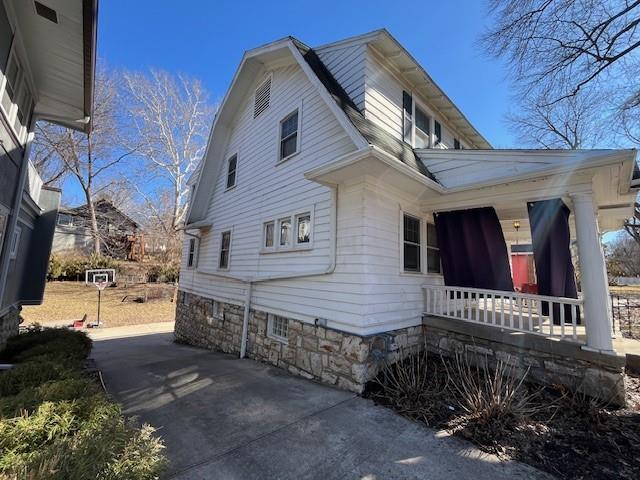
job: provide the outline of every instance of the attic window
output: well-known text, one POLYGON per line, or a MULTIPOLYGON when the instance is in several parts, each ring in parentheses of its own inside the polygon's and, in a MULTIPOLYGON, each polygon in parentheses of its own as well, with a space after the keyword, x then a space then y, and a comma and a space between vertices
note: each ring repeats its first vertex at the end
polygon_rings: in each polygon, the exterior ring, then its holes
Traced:
POLYGON ((269 107, 270 102, 271 80, 270 75, 263 83, 259 85, 255 92, 254 103, 254 118, 258 117, 261 113, 269 107))
POLYGON ((34 2, 35 5, 36 13, 40 16, 54 23, 58 23, 57 15, 56 11, 49 7, 37 1, 34 2))

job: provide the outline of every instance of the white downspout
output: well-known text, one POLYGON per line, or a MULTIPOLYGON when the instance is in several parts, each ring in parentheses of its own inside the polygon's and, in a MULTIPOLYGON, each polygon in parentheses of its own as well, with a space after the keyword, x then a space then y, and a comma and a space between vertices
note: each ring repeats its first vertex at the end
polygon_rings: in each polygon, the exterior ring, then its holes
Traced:
POLYGON ((328 266, 320 270, 287 274, 257 277, 247 279, 240 277, 234 277, 230 275, 223 274, 209 273, 212 275, 235 279, 247 283, 247 289, 245 294, 243 324, 240 354, 240 358, 244 358, 246 354, 246 350, 248 331, 248 327, 251 305, 251 299, 253 284, 274 280, 302 277, 314 276, 330 274, 335 270, 337 253, 337 227, 338 205, 337 186, 331 187, 331 201, 333 205, 330 218, 330 250, 329 254, 330 258, 328 266))

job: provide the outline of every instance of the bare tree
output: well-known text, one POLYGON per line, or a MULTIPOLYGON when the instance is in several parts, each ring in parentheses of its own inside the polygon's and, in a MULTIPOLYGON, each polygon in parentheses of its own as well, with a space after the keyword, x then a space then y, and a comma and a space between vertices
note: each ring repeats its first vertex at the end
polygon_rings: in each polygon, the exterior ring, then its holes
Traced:
POLYGON ((606 127, 607 117, 604 97, 598 93, 588 93, 583 91, 574 96, 569 97, 555 103, 551 103, 545 98, 532 97, 523 104, 519 113, 507 115, 507 123, 522 144, 549 149, 554 148, 574 149, 591 148, 597 145, 610 130, 606 127))
MULTIPOLYGON (((574 140, 567 141, 563 135, 570 139, 576 126, 571 115, 589 112, 594 96, 598 96, 601 104, 606 100, 609 104, 600 111, 600 121, 607 117, 617 128, 604 128, 600 130, 622 135, 630 141, 640 145, 640 87, 637 76, 640 60, 638 53, 640 45, 640 0, 489 0, 489 12, 494 21, 481 40, 488 54, 506 61, 510 75, 516 86, 517 96, 524 104, 524 118, 538 130, 543 129, 559 138, 562 145, 576 145, 574 140), (568 118, 567 128, 558 127, 558 118, 568 118), (550 118, 554 128, 548 129, 550 118)), ((618 139, 613 135, 609 143, 615 143, 618 139)))
POLYGON ((144 162, 141 169, 143 173, 133 185, 154 218, 155 228, 175 237, 185 218, 189 191, 187 180, 197 168, 204 153, 215 108, 208 101, 208 94, 199 81, 182 75, 174 76, 164 71, 152 70, 147 73, 127 72, 123 74, 127 98, 127 102, 134 133, 132 144, 140 144, 139 155, 144 162))
POLYGON ((607 249, 607 269, 610 275, 617 276, 630 276, 634 277, 640 275, 640 243, 635 242, 633 239, 625 235, 626 236, 618 236, 607 249))
POLYGON ((640 245, 640 203, 636 202, 634 208, 634 216, 624 222, 624 227, 627 233, 640 245))
POLYGON ((89 215, 90 222, 89 226, 93 241, 93 252, 101 253, 101 240, 95 207, 96 196, 110 183, 112 174, 116 166, 135 151, 135 148, 121 149, 119 122, 118 124, 118 91, 116 78, 104 68, 99 68, 96 78, 93 119, 93 128, 90 134, 75 131, 45 122, 38 123, 34 142, 38 157, 41 172, 53 171, 49 178, 50 183, 59 179, 64 175, 69 175, 76 179, 84 195, 89 215))

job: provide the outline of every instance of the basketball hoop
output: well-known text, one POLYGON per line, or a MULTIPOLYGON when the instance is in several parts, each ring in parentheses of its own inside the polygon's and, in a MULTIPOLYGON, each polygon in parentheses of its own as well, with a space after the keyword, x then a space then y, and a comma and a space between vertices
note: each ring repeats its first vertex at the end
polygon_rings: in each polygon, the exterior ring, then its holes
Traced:
POLYGON ((94 326, 98 327, 103 324, 100 319, 101 299, 101 293, 106 287, 115 282, 115 269, 94 269, 85 271, 85 283, 89 285, 89 281, 98 289, 98 293, 97 319, 94 326))

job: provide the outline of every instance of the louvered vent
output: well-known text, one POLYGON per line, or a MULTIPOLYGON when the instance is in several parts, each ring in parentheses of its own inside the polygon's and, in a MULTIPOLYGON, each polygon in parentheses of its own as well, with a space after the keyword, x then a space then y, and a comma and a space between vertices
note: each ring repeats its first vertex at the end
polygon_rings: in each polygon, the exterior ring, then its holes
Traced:
POLYGON ((254 109, 254 119, 258 116, 265 110, 269 107, 270 101, 271 81, 271 77, 269 77, 255 90, 254 109))

